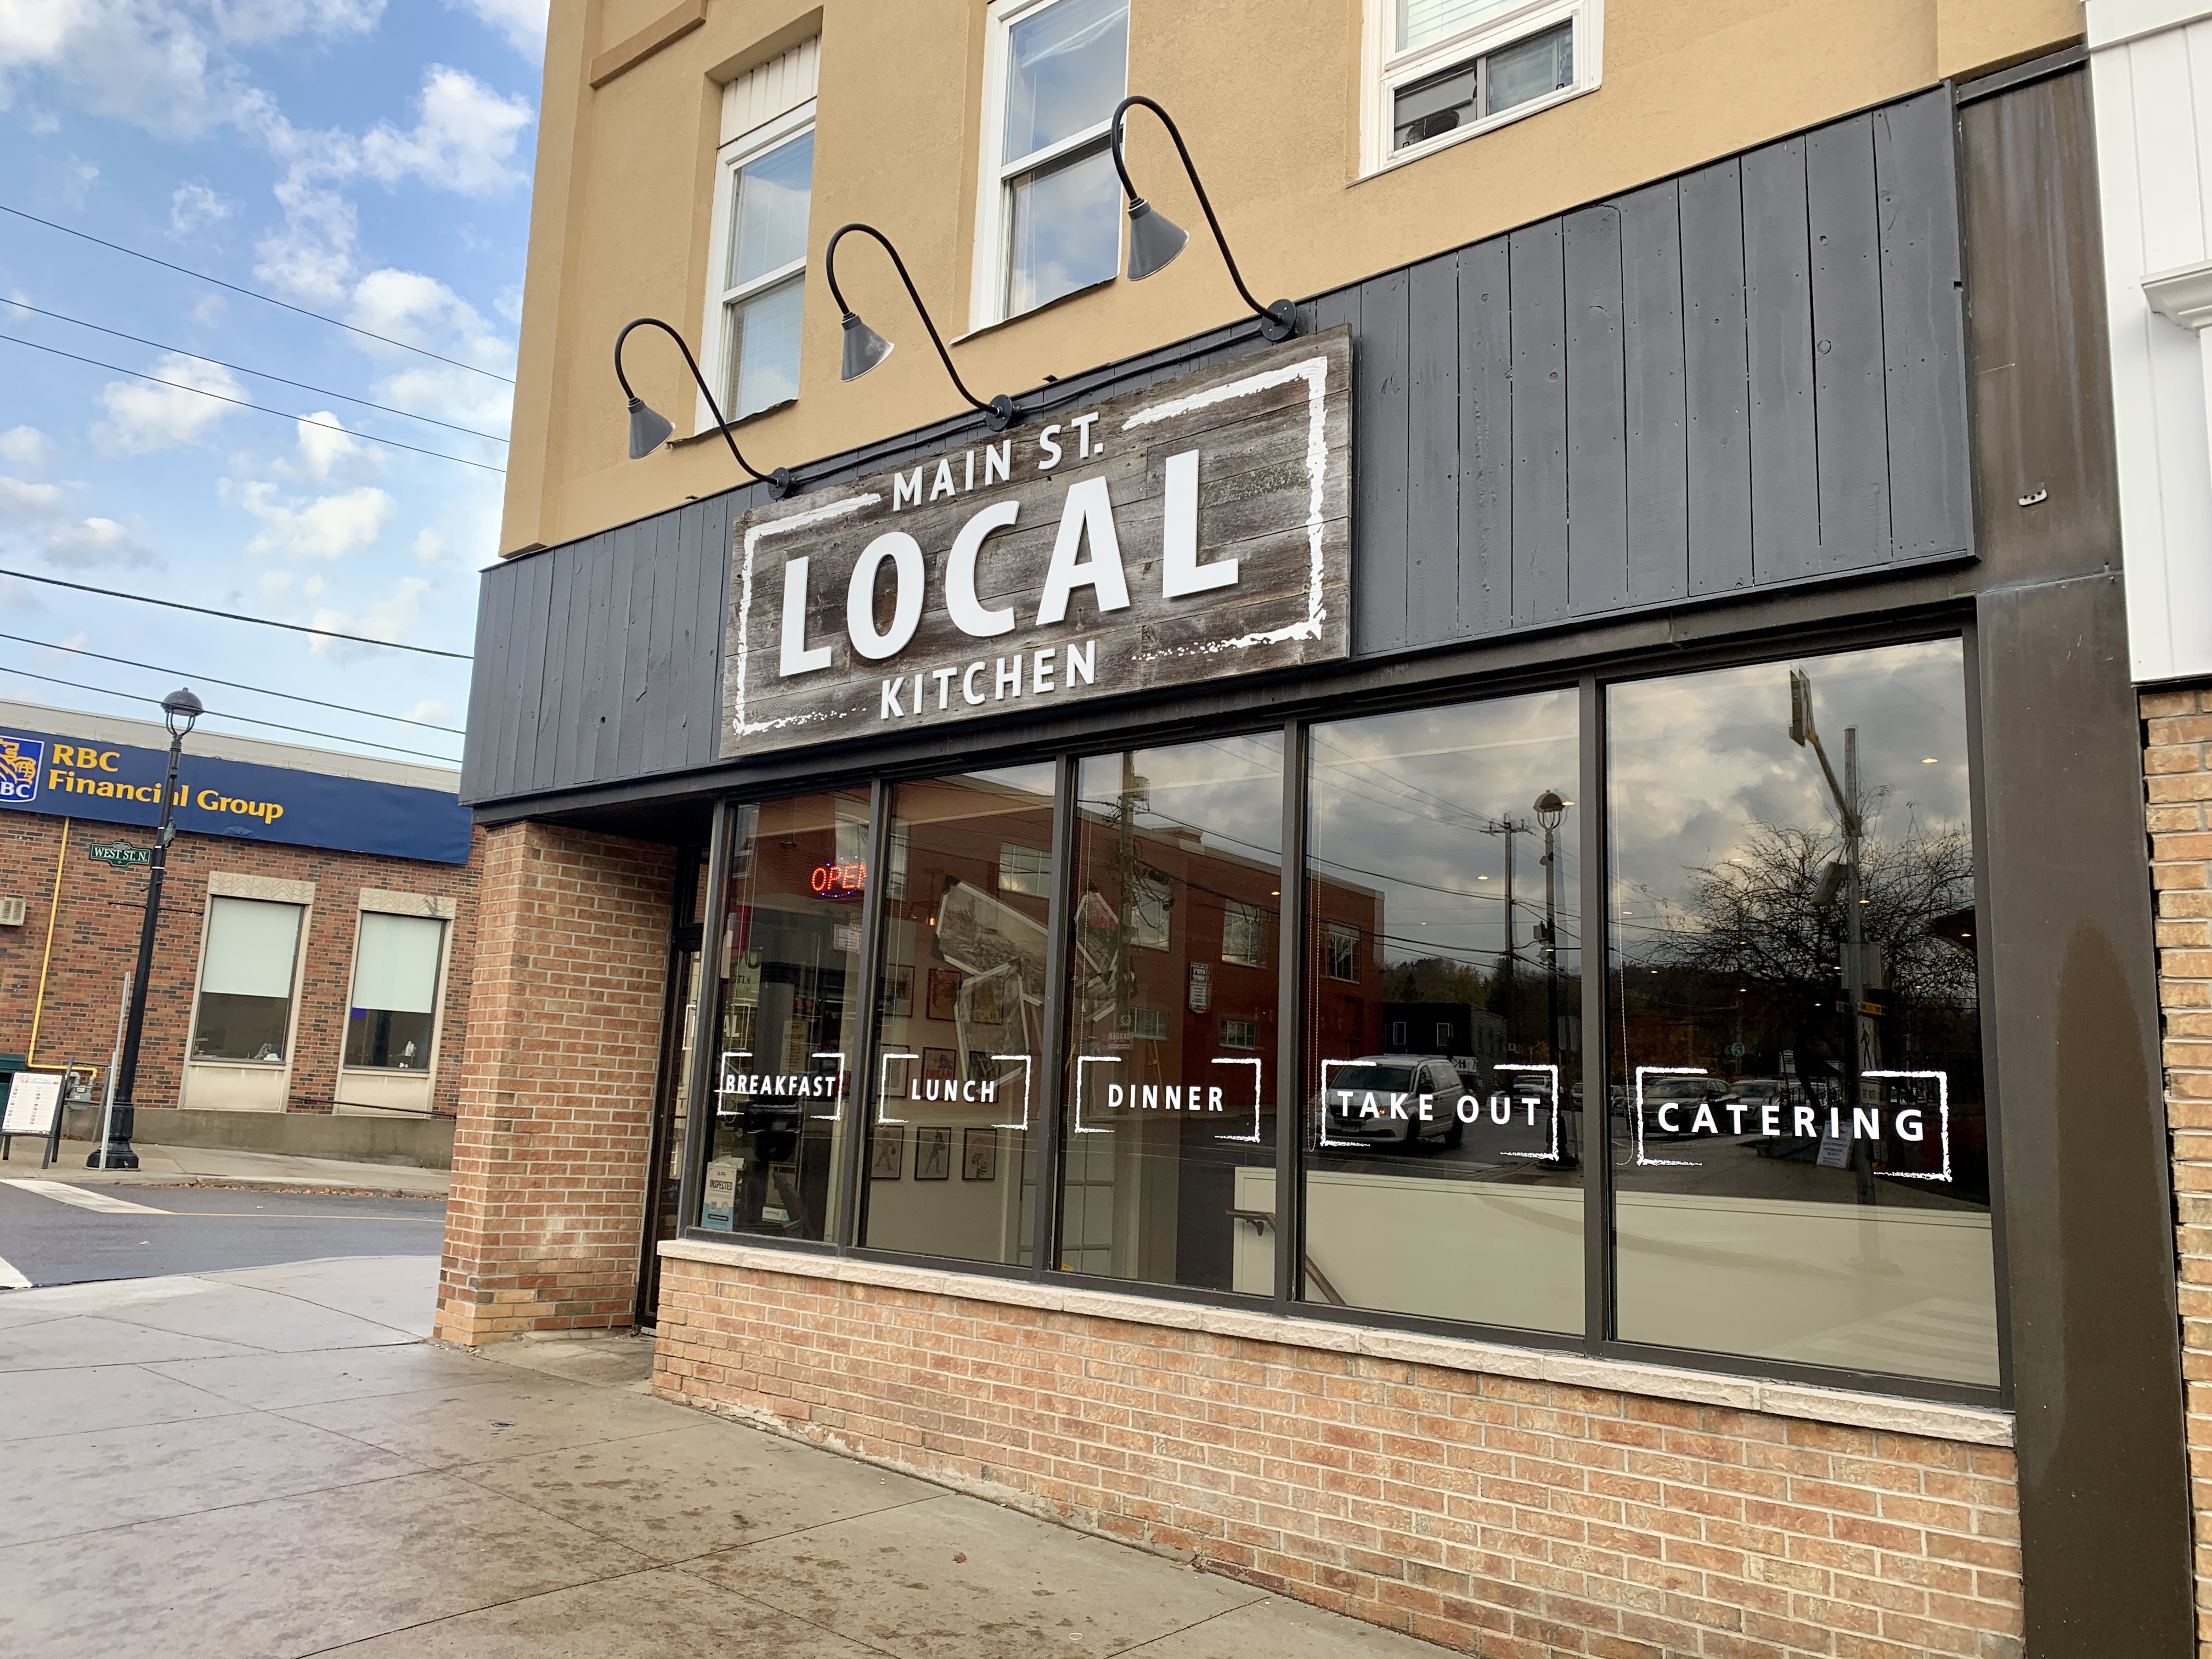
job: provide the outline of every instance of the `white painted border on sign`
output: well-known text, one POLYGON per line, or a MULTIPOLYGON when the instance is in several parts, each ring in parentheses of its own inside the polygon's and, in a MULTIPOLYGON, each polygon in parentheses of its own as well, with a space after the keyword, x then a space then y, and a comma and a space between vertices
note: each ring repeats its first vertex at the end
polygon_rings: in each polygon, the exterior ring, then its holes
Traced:
POLYGON ((750 624, 756 554, 759 541, 765 537, 806 528, 846 515, 880 502, 879 494, 863 493, 748 529, 744 536, 740 574, 741 589, 738 620, 738 668, 735 715, 731 724, 737 738, 842 716, 818 710, 761 722, 749 722, 745 716, 750 654, 750 624))

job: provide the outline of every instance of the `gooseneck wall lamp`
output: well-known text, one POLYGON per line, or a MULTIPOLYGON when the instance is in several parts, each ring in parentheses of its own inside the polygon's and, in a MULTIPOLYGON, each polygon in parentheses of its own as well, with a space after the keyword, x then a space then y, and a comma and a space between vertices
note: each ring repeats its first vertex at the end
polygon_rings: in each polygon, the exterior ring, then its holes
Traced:
POLYGON ((846 301, 837 280, 836 261, 839 243, 849 234, 859 233, 875 240, 889 255, 956 389, 970 406, 985 415, 990 431, 1002 431, 1014 422, 1018 414, 1011 398, 1001 393, 986 402, 976 398, 961 379, 938 330, 895 246, 882 233, 866 223, 855 222, 842 225, 830 238, 823 263, 828 283, 842 313, 843 331, 841 380, 853 381, 882 362, 894 349, 892 343, 865 323, 846 301))
POLYGON ((1127 274, 1131 281, 1142 281, 1170 264, 1186 246, 1188 234, 1160 214, 1136 192, 1125 161, 1123 125, 1126 112, 1137 106, 1151 111, 1165 127, 1182 160, 1233 283, 1246 305, 1261 319, 1261 334, 1271 343, 1289 339, 1297 331, 1296 307, 1287 299, 1263 306, 1253 295, 1242 276, 1189 152, 1175 121, 1156 100, 1139 94, 1123 98, 1114 111, 1109 126, 1112 158, 1126 196, 1129 232, 1127 274))
POLYGON ((623 362, 623 346, 630 334, 641 326, 659 329, 676 342, 738 465, 755 481, 769 485, 772 495, 780 499, 795 488, 798 481, 790 470, 781 466, 764 475, 745 460, 735 442, 729 427, 686 342, 673 326, 657 318, 645 317, 634 319, 621 330, 615 344, 615 365, 618 381, 628 400, 629 420, 629 459, 641 459, 660 447, 672 434, 673 423, 636 396, 628 382, 623 362))

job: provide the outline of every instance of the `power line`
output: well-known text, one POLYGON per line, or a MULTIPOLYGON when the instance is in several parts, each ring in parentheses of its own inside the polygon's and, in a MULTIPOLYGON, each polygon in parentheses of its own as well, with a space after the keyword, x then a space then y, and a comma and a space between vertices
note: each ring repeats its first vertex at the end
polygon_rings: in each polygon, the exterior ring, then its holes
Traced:
MULTIPOLYGON (((343 743, 357 744, 436 761, 449 765, 455 763, 450 757, 300 727, 209 708, 203 712, 212 716, 343 743)), ((123 700, 161 706, 159 698, 118 691, 108 688, 0 665, 0 676, 11 676, 119 698, 123 700)))
POLYGON ((37 307, 11 297, 0 296, 1 300, 24 311, 128 341, 331 398, 346 401, 367 408, 419 421, 505 445, 508 439, 329 389, 216 359, 37 307))
POLYGON ((164 666, 142 663, 80 647, 2 632, 0 638, 163 674, 178 674, 188 680, 197 680, 331 709, 464 736, 462 729, 341 705, 325 701, 164 666))
POLYGON ((225 619, 378 647, 465 661, 473 660, 470 654, 402 643, 204 607, 0 568, 0 575, 104 596, 131 600, 225 619))
POLYGON ((1 204, 2 211, 184 275, 404 349, 512 385, 515 383, 508 377, 337 319, 115 243, 1 204))
POLYGON ((1 332, 0 338, 27 348, 153 383, 179 389, 232 404, 332 431, 370 443, 400 449, 503 475, 504 469, 387 439, 352 432, 331 422, 313 421, 307 417, 192 386, 113 365, 1 332))

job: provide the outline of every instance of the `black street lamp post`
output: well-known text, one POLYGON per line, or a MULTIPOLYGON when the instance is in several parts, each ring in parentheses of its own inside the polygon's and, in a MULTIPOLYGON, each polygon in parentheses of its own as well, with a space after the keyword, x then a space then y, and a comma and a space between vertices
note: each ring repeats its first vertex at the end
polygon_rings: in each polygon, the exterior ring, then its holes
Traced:
POLYGON ((1547 989, 1547 1057, 1556 1064, 1559 1060, 1561 1048, 1559 967, 1556 933, 1556 833, 1563 820, 1565 803, 1555 791, 1546 790, 1534 802, 1534 810, 1544 834, 1545 908, 1544 960, 1547 989))
POLYGON ((168 850, 174 834, 173 817, 182 744, 204 708, 201 702, 187 687, 171 693, 161 703, 171 739, 155 843, 149 872, 149 884, 136 971, 121 1049, 107 1138, 87 1159, 88 1167, 131 1170, 139 1168, 139 1160, 131 1144, 134 1126, 134 1092, 168 850))

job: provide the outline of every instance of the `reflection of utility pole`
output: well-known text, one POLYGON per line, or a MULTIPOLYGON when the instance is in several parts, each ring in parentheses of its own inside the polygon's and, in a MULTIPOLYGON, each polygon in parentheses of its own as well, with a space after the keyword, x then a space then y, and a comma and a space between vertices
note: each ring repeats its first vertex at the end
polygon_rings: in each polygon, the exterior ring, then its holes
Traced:
POLYGON ((1484 826, 1481 833, 1503 836, 1504 850, 1504 948, 1498 971, 1503 975, 1502 1017, 1505 1024, 1508 1055, 1512 1055, 1517 955, 1515 931, 1515 858, 1514 838, 1521 828, 1510 815, 1484 826))
MULTIPOLYGON (((1844 1025, 1844 1111, 1863 1103, 1862 1053, 1870 1034, 1864 1024, 1865 966, 1863 911, 1865 901, 1862 877, 1863 820, 1856 726, 1847 726, 1844 737, 1844 776, 1840 785, 1816 729, 1809 676, 1802 670, 1790 670, 1792 741, 1814 750, 1836 805, 1844 842, 1844 959, 1843 977, 1847 1014, 1844 1025)), ((1853 1137, 1851 1158, 1859 1202, 1869 1206, 1875 1201, 1870 1146, 1853 1137)), ((1862 1239, 1863 1262, 1879 1261, 1878 1240, 1862 1239)))
POLYGON ((1121 901, 1117 913, 1114 962, 1115 1021, 1117 1027, 1124 1018, 1133 1022, 1134 973, 1133 951, 1136 906, 1139 901, 1134 822, 1147 781, 1133 772, 1133 754, 1125 750, 1121 757, 1121 773, 1115 856, 1121 901))
POLYGON ((1556 1063, 1560 1056, 1559 982, 1556 933, 1556 833, 1564 817, 1565 803, 1557 793, 1548 789, 1537 796, 1533 807, 1544 834, 1545 918, 1543 955, 1547 991, 1547 1045, 1545 1056, 1556 1063))

